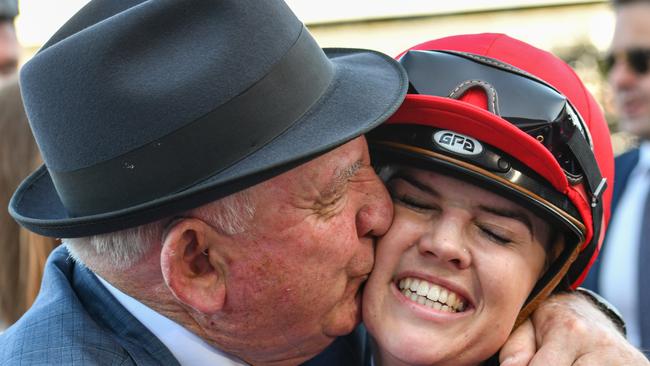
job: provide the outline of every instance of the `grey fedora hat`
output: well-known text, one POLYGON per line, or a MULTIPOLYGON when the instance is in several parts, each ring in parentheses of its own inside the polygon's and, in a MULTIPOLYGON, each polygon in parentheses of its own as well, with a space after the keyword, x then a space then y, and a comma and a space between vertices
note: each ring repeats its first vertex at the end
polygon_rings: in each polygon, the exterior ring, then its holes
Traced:
POLYGON ((373 51, 349 49, 321 49, 284 2, 277 0, 132 0, 128 1, 94 0, 73 16, 21 70, 20 79, 25 108, 45 163, 19 186, 10 203, 10 214, 22 225, 35 232, 54 237, 77 237, 110 232, 150 222, 203 204, 263 181, 340 145, 380 124, 397 109, 407 90, 405 71, 391 58, 373 51))

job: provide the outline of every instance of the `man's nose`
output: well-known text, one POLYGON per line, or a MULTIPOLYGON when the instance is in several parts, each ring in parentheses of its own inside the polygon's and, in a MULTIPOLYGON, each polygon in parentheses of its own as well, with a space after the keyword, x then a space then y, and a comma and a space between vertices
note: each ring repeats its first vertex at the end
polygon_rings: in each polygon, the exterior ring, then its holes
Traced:
POLYGON ((637 82, 638 78, 637 74, 628 64, 627 60, 619 59, 615 63, 610 71, 609 77, 609 81, 612 86, 615 90, 623 90, 631 88, 637 82))
POLYGON ((418 239, 416 243, 418 250, 421 255, 441 262, 458 269, 463 269, 468 267, 471 263, 471 255, 467 241, 465 237, 462 223, 452 218, 442 218, 432 223, 430 229, 422 234, 418 239))
POLYGON ((359 237, 370 236, 380 236, 386 233, 392 221, 393 215, 393 208, 392 201, 388 192, 380 178, 373 172, 369 180, 364 186, 363 205, 356 215, 356 225, 359 237))

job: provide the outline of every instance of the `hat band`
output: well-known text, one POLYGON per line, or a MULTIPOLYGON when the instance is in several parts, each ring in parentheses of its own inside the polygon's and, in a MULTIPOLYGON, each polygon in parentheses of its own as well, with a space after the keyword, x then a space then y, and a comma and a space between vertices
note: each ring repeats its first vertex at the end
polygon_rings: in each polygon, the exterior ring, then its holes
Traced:
POLYGON ((124 154, 92 166, 72 171, 60 172, 49 170, 59 196, 69 214, 73 216, 83 216, 118 210, 160 198, 187 188, 220 172, 259 149, 291 127, 305 113, 314 105, 327 90, 333 79, 335 71, 333 65, 304 26, 295 43, 265 77, 236 97, 195 121, 165 136, 124 154))

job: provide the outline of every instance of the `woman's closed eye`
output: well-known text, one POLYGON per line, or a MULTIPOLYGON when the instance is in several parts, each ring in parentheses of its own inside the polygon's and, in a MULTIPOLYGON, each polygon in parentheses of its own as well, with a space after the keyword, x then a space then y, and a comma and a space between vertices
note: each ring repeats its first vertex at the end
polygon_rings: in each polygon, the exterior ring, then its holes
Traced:
POLYGON ((429 203, 425 202, 407 194, 394 194, 391 192, 394 201, 398 204, 400 204, 414 210, 424 212, 428 212, 434 210, 438 210, 438 207, 429 203))
POLYGON ((501 245, 510 243, 512 241, 508 235, 497 230, 491 228, 486 225, 476 224, 480 234, 484 237, 491 241, 501 245))

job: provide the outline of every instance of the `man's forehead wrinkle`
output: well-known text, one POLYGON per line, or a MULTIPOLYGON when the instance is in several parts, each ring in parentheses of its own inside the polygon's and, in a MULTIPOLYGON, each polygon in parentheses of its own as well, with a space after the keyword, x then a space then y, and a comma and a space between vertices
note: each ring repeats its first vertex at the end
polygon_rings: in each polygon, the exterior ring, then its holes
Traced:
POLYGON ((286 191, 291 198, 288 202, 303 208, 312 208, 313 202, 324 202, 328 201, 339 194, 349 179, 357 175, 364 166, 363 158, 347 165, 339 164, 335 168, 332 163, 321 166, 319 169, 315 167, 301 171, 297 171, 290 177, 273 182, 275 187, 281 191, 286 191), (293 186, 292 190, 287 188, 293 186))

